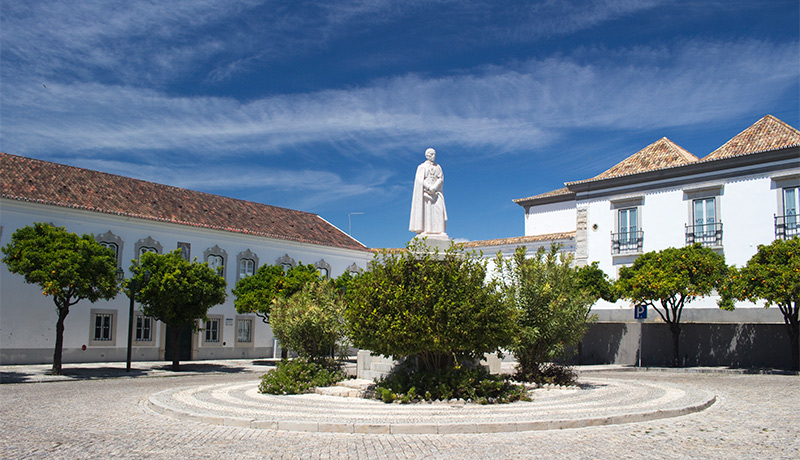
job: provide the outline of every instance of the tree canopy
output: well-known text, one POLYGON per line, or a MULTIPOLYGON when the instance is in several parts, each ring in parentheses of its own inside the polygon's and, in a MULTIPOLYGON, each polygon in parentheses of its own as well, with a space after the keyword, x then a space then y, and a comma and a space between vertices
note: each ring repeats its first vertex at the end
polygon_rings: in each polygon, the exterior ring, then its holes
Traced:
POLYGON ((269 323, 271 309, 274 301, 279 298, 287 298, 302 289, 304 285, 319 281, 319 271, 312 265, 299 264, 285 271, 280 265, 265 265, 259 268, 254 275, 240 279, 232 291, 235 297, 234 304, 238 314, 253 313, 260 317, 264 323, 269 323))
POLYGON ((354 345, 385 356, 406 357, 418 357, 422 368, 431 371, 449 366, 460 360, 475 360, 510 344, 514 326, 514 309, 501 301, 495 283, 486 281, 486 264, 473 253, 468 253, 453 245, 443 254, 433 251, 422 242, 409 243, 405 252, 382 251, 372 263, 369 270, 354 278, 347 289, 345 316, 354 345))
MULTIPOLYGON (((517 377, 533 382, 542 380, 552 361, 565 356, 567 349, 579 343, 588 327, 590 308, 597 298, 592 288, 588 288, 588 282, 582 285, 578 270, 571 267, 572 255, 561 253, 559 245, 554 245, 548 250, 540 247, 534 256, 528 257, 526 248, 518 248, 512 258, 503 260, 499 255, 496 263, 502 283, 503 300, 511 307, 519 310, 517 317, 517 334, 510 349, 518 360, 517 377)), ((605 278, 596 277, 596 273, 587 271, 597 283, 605 278)))
MULTIPOLYGON (((765 308, 776 304, 783 315, 790 341, 792 366, 796 371, 800 369, 800 237, 785 240, 776 240, 768 245, 759 245, 757 251, 743 268, 732 270, 724 297, 730 297, 754 302, 765 301, 765 308)), ((734 304, 723 302, 723 308, 732 308, 734 304)))
POLYGON ((646 305, 652 307, 669 326, 673 337, 673 366, 680 366, 679 342, 681 314, 684 306, 699 297, 710 295, 714 290, 721 286, 728 273, 728 268, 722 255, 709 248, 697 243, 690 246, 648 252, 638 257, 631 266, 620 268, 619 276, 614 286, 621 298, 629 299, 634 305, 646 305))
POLYGON ((13 233, 9 244, 2 248, 4 256, 3 261, 13 273, 18 273, 24 276, 26 283, 39 285, 44 295, 53 297, 58 316, 52 374, 61 374, 64 321, 71 306, 86 298, 93 303, 101 299, 112 299, 119 293, 116 277, 116 258, 114 252, 95 241, 92 235, 86 234, 81 236, 67 231, 64 227, 58 227, 45 223, 36 223, 20 228, 13 233))
MULTIPOLYGON (((226 297, 226 281, 206 263, 190 262, 183 258, 179 249, 166 254, 143 253, 138 261, 134 260, 131 269, 133 276, 124 286, 130 291, 132 282, 138 288, 134 290, 135 299, 142 304, 143 313, 165 323, 170 329, 173 344, 177 344, 181 331, 186 327, 197 328, 196 320, 201 319, 205 320, 208 311, 211 307, 223 303, 226 297)), ((173 370, 179 370, 179 350, 176 345, 173 349, 173 370)))
POLYGON ((296 352, 302 357, 318 362, 323 361, 339 346, 343 345, 346 331, 343 318, 344 310, 344 302, 341 291, 330 281, 315 283, 306 283, 301 290, 289 297, 279 297, 273 305, 270 323, 275 337, 286 347, 296 352))

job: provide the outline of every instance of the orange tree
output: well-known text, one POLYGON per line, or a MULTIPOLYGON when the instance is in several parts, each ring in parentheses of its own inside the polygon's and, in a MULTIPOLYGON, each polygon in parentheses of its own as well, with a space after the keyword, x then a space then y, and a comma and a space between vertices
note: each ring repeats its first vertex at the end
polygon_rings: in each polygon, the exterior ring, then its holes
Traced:
POLYGON ((399 358, 412 358, 406 362, 418 362, 419 369, 432 373, 480 358, 510 344, 514 331, 514 309, 502 301, 495 283, 487 281, 486 263, 475 254, 463 252, 459 246, 452 245, 443 255, 415 240, 403 251, 396 252, 384 251, 377 255, 369 270, 352 279, 347 287, 345 317, 351 339, 356 347, 367 349, 374 353, 399 358))
POLYGON ((648 252, 638 257, 631 266, 621 268, 615 287, 621 298, 629 299, 634 305, 646 305, 652 307, 669 326, 673 341, 673 366, 680 367, 679 338, 681 330, 680 324, 683 307, 698 297, 707 296, 722 285, 728 274, 728 269, 723 256, 697 243, 691 246, 648 252))
POLYGON ((234 304, 238 314, 254 313, 265 323, 269 323, 272 305, 276 299, 289 297, 302 289, 305 284, 319 282, 319 272, 314 266, 300 264, 285 271, 278 265, 265 265, 259 268, 254 275, 240 279, 232 291, 235 297, 234 304))
POLYGON ((800 236, 787 240, 776 240, 768 245, 759 245, 757 253, 741 269, 732 269, 721 304, 723 309, 733 309, 733 303, 725 300, 731 298, 756 302, 764 299, 766 307, 777 305, 783 316, 790 342, 792 367, 796 370, 800 369, 800 236))
MULTIPOLYGON (((226 295, 226 283, 223 277, 206 263, 191 262, 184 259, 179 249, 166 254, 145 253, 140 256, 140 261, 133 261, 131 268, 133 275, 132 279, 136 286, 141 286, 135 293, 135 299, 141 303, 143 313, 165 323, 170 329, 172 343, 177 345, 181 332, 187 327, 198 329, 196 320, 201 319, 205 320, 209 308, 224 302, 226 295)), ((179 370, 179 346, 173 347, 172 370, 179 370)), ((132 280, 128 280, 125 287, 129 289, 132 280)))
POLYGON ((93 235, 85 234, 81 236, 67 231, 64 227, 58 227, 44 223, 36 223, 20 228, 13 233, 9 244, 2 248, 3 260, 12 273, 18 273, 24 276, 26 283, 37 284, 41 287, 44 295, 53 297, 58 315, 52 373, 61 375, 64 321, 72 306, 81 300, 86 299, 93 303, 101 299, 112 299, 118 294, 118 287, 116 277, 116 259, 112 250, 104 247, 94 240, 93 235))

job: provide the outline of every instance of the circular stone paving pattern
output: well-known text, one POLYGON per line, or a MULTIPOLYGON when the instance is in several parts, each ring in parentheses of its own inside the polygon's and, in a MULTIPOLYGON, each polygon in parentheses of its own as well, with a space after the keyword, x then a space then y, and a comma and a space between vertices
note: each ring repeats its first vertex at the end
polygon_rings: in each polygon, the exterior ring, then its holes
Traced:
POLYGON ((154 394, 149 399, 150 407, 161 414, 213 424, 276 430, 315 432, 406 434, 485 433, 559 429, 638 422, 684 415, 706 409, 716 401, 713 393, 692 387, 658 382, 586 378, 581 380, 582 388, 566 389, 538 389, 533 391, 533 401, 492 405, 446 402, 406 404, 388 404, 375 400, 313 394, 276 396, 257 393, 257 383, 220 384, 172 389, 154 394))

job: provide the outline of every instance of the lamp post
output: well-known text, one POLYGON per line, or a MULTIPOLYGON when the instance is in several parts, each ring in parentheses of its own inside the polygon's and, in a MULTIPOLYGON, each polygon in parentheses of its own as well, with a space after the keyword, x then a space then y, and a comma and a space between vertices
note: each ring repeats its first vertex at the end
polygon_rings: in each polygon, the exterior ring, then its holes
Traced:
MULTIPOLYGON (((135 294, 138 290, 138 287, 136 283, 135 278, 131 277, 129 285, 129 297, 130 301, 129 306, 129 324, 127 341, 126 372, 130 372, 132 360, 132 344, 134 325, 134 300, 135 294)), ((117 278, 120 283, 124 280, 124 271, 120 268, 117 269, 117 278)), ((149 272, 144 272, 145 283, 149 280, 149 272)))
POLYGON ((354 215, 362 215, 365 213, 363 212, 350 212, 352 213, 348 213, 348 235, 352 236, 351 235, 351 216, 354 215))

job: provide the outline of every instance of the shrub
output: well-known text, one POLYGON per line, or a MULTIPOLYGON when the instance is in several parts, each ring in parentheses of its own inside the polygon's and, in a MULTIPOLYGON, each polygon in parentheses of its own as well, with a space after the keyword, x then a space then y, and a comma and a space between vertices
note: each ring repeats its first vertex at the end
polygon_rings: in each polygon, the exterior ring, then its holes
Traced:
POLYGON ((386 356, 418 358, 419 365, 430 371, 481 358, 484 353, 494 352, 510 343, 514 328, 513 308, 503 303, 494 284, 486 282, 486 264, 473 253, 464 253, 459 246, 452 245, 443 255, 433 251, 423 243, 415 241, 402 253, 383 251, 370 266, 370 270, 354 278, 347 289, 345 315, 350 333, 355 346, 386 356))
POLYGON ((554 244, 548 251, 541 247, 533 257, 527 257, 526 248, 518 249, 512 259, 504 260, 498 256, 497 265, 503 284, 502 289, 505 301, 519 310, 518 318, 518 333, 510 350, 518 360, 516 377, 521 380, 544 383, 543 370, 547 369, 547 363, 564 357, 570 348, 580 342, 591 320, 589 316, 590 308, 596 297, 582 285, 578 271, 571 267, 572 255, 559 253, 560 246, 554 244))
POLYGON ((294 351, 300 356, 313 361, 325 360, 338 345, 342 345, 345 334, 345 328, 342 317, 344 306, 340 291, 330 282, 307 283, 301 290, 288 298, 278 298, 272 308, 271 323, 274 335, 285 347, 294 351))
POLYGON ((388 403, 398 400, 402 403, 416 402, 421 400, 432 401, 438 400, 461 399, 481 403, 507 403, 521 400, 526 401, 530 400, 524 387, 510 383, 505 376, 492 375, 483 368, 454 367, 430 371, 418 369, 409 364, 404 364, 388 376, 378 382, 375 392, 376 398, 388 403))
POLYGON ((299 394, 311 392, 316 387, 332 386, 345 378, 337 363, 332 360, 323 363, 311 362, 303 358, 299 358, 292 360, 282 360, 274 369, 267 372, 262 378, 258 392, 270 394, 299 394))

